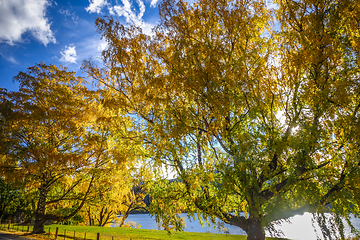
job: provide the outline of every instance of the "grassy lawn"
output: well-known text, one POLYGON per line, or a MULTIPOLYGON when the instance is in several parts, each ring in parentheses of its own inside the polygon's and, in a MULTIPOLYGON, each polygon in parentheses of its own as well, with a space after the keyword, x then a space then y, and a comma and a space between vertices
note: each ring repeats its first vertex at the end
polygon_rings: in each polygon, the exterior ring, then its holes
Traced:
MULTIPOLYGON (((123 228, 103 227, 99 227, 59 225, 48 225, 50 226, 45 226, 45 230, 47 233, 50 229, 50 235, 46 234, 39 238, 39 236, 35 238, 42 239, 54 239, 55 235, 56 228, 58 227, 58 240, 67 240, 71 239, 82 240, 86 239, 89 240, 97 240, 97 233, 100 233, 100 240, 129 240, 164 239, 183 239, 188 240, 199 239, 230 240, 234 239, 239 240, 246 240, 246 236, 240 235, 232 235, 209 233, 181 232, 173 232, 169 236, 166 231, 152 230, 141 229, 123 228)), ((24 231, 26 231, 28 227, 23 227, 24 231)), ((266 238, 268 240, 275 239, 277 238, 266 238)), ((34 237, 33 235, 29 235, 29 237, 34 237)), ((19 231, 22 231, 21 226, 19 231)), ((8 231, 6 226, 5 230, 8 231)), ((30 231, 33 229, 30 227, 30 231)), ((0 228, 3 230, 5 228, 0 228)))

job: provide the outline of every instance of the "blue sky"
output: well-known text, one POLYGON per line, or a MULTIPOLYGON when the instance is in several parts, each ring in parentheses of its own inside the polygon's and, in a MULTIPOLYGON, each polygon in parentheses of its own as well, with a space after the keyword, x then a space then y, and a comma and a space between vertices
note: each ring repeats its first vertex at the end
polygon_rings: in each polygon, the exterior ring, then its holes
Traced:
POLYGON ((124 24, 127 22, 140 25, 145 33, 150 33, 152 27, 157 24, 159 20, 157 6, 160 0, 0 0, 0 87, 8 89, 10 91, 18 91, 18 84, 13 82, 13 77, 17 75, 20 71, 26 71, 26 69, 42 61, 48 64, 67 66, 68 70, 75 71, 81 74, 80 68, 82 60, 92 58, 96 60, 100 58, 101 51, 106 47, 106 42, 101 40, 94 23, 97 16, 111 15, 124 24))

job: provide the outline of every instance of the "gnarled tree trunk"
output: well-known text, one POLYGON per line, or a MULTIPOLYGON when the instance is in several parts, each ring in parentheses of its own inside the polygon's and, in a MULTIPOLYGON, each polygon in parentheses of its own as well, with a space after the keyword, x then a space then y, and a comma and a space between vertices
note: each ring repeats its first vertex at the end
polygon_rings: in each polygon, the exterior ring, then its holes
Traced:
POLYGON ((257 217, 250 214, 249 218, 246 218, 242 216, 238 216, 230 215, 227 216, 227 220, 230 225, 233 225, 239 227, 245 231, 247 235, 248 235, 247 240, 265 240, 265 234, 264 230, 262 226, 261 217, 257 217))
POLYGON ((262 226, 261 220, 250 216, 248 220, 248 227, 247 236, 248 234, 247 240, 265 240, 265 234, 264 230, 262 226))

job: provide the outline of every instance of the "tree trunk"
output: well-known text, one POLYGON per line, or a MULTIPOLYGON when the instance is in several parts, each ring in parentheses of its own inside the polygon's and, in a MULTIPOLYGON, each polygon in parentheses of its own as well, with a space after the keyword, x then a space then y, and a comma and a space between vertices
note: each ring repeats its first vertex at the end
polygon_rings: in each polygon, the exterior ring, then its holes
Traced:
POLYGON ((235 226, 239 227, 246 232, 247 236, 248 234, 247 240, 265 240, 265 233, 260 219, 261 218, 250 215, 250 217, 246 219, 245 217, 241 216, 242 217, 228 215, 227 218, 229 224, 235 226))
POLYGON ((126 218, 123 216, 121 216, 121 221, 119 227, 122 227, 124 224, 126 218))
POLYGON ((254 218, 250 216, 250 217, 248 220, 248 230, 247 234, 248 234, 247 240, 265 240, 265 233, 260 219, 254 218))
POLYGON ((33 229, 33 233, 37 234, 42 233, 44 233, 44 226, 46 221, 45 216, 46 203, 47 191, 45 187, 40 187, 39 192, 40 190, 40 193, 36 214, 35 224, 33 229))
POLYGON ((89 226, 92 226, 92 220, 90 206, 87 210, 89 222, 89 226))

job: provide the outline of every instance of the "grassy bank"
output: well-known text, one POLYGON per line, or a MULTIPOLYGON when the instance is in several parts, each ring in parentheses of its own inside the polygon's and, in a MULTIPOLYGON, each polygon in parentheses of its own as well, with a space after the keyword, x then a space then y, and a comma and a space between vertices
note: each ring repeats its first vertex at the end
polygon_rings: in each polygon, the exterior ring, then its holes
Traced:
MULTIPOLYGON (((102 227, 77 226, 61 225, 50 225, 45 227, 46 234, 42 235, 44 239, 55 239, 55 233, 57 227, 58 229, 58 240, 68 240, 72 239, 81 240, 97 240, 98 232, 101 240, 142 240, 153 239, 151 240, 160 239, 158 240, 167 239, 177 239, 188 240, 199 239, 230 240, 246 240, 246 236, 240 235, 232 235, 209 233, 181 232, 173 232, 169 236, 166 231, 152 230, 140 229, 124 228, 102 227), (50 235, 48 234, 50 229, 50 235)), ((13 225, 14 231, 23 232, 25 235, 28 227, 22 228, 17 228, 16 225, 13 225)), ((3 226, 2 230, 8 231, 7 226, 5 227, 3 226)), ((275 239, 277 238, 266 238, 268 240, 275 239)), ((31 225, 29 231, 33 231, 31 225)))

